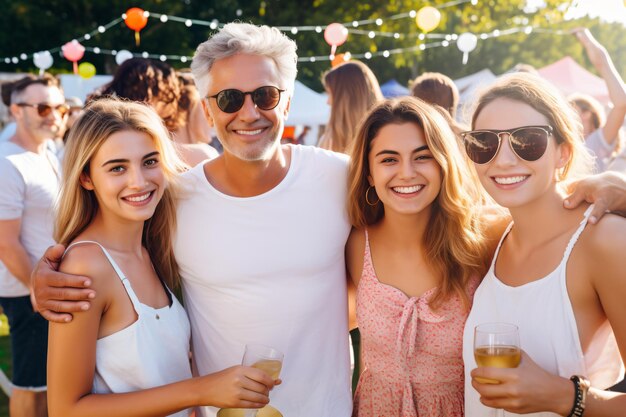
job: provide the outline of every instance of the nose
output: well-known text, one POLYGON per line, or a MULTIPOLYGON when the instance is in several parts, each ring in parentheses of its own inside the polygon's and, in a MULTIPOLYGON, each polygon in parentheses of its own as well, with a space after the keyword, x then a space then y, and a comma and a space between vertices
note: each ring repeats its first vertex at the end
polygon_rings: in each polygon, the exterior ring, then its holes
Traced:
POLYGON ((256 105, 253 101, 251 93, 244 96, 244 102, 242 107, 238 113, 239 118, 244 121, 251 121, 256 120, 260 117, 260 113, 256 105))
POLYGON ((410 158, 403 160, 400 166, 400 170, 399 174, 400 178, 404 179, 408 179, 413 178, 416 174, 416 169, 414 164, 411 158, 410 158))
POLYGON ((47 116, 48 118, 51 117, 56 121, 62 121, 64 120, 67 113, 63 114, 62 113, 59 108, 52 107, 50 112, 47 116))
POLYGON ((128 179, 129 185, 128 183, 129 188, 136 189, 140 190, 144 188, 147 182, 144 174, 141 168, 134 167, 130 167, 128 173, 128 179))
POLYGON ((500 166, 508 166, 515 165, 518 161, 518 159, 511 147, 510 140, 510 134, 505 132, 498 134, 501 142, 498 152, 495 157, 493 162, 500 166))

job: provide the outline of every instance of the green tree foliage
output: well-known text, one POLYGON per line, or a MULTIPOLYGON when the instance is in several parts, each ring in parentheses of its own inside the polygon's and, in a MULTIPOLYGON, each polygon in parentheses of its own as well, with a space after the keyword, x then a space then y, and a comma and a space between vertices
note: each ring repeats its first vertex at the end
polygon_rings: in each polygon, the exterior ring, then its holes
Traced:
MULTIPOLYGON (((462 65, 462 56, 453 39, 448 46, 418 50, 419 44, 437 42, 442 39, 418 39, 421 31, 411 17, 389 20, 391 16, 419 9, 427 3, 405 0, 340 1, 336 0, 209 0, 163 0, 130 2, 118 0, 34 0, 24 1, 0 0, 3 12, 0 16, 0 57, 12 57, 57 47, 118 17, 129 7, 136 6, 153 12, 201 20, 225 22, 237 20, 279 26, 326 25, 333 22, 344 23, 351 31, 346 43, 338 48, 338 53, 350 51, 353 55, 402 48, 414 49, 385 57, 375 56, 369 60, 363 59, 374 71, 382 83, 393 78, 406 85, 414 77, 425 71, 439 71, 456 79, 487 67, 497 74, 505 72, 521 61, 539 68, 568 55, 591 69, 577 40, 570 34, 543 33, 540 29, 568 31, 577 26, 587 26, 608 49, 622 74, 626 76, 626 55, 618 52, 626 50, 626 28, 620 23, 609 24, 586 18, 575 21, 564 20, 565 13, 573 1, 559 0, 544 0, 545 7, 534 10, 527 8, 525 0, 479 0, 475 6, 468 2, 441 9, 442 20, 432 34, 459 34, 465 32, 493 34, 494 30, 531 26, 539 28, 530 34, 522 33, 479 39, 476 50, 470 53, 467 65, 462 65), (372 39, 365 34, 357 34, 354 30, 399 33, 399 38, 378 35, 372 39), (350 22, 377 18, 384 19, 381 26, 372 23, 353 28, 350 22)), ((141 46, 135 46, 133 33, 122 22, 82 43, 87 46, 109 49, 191 56, 196 46, 213 31, 207 26, 195 25, 189 28, 182 23, 172 22, 163 23, 152 17, 141 34, 141 46)), ((331 47, 323 40, 323 34, 312 31, 301 31, 289 36, 296 40, 300 57, 327 56, 331 47)), ((321 90, 320 75, 331 66, 327 59, 315 62, 300 62, 298 79, 317 90, 321 90)), ((99 73, 112 73, 116 66, 112 56, 87 53, 83 60, 95 63, 99 73)), ((31 58, 16 65, 0 62, 0 71, 35 71, 31 58)), ((71 64, 56 52, 53 72, 67 72, 71 70, 71 64)), ((432 0, 427 4, 441 7, 450 1, 432 0)), ((185 67, 189 63, 169 62, 175 67, 185 67)))

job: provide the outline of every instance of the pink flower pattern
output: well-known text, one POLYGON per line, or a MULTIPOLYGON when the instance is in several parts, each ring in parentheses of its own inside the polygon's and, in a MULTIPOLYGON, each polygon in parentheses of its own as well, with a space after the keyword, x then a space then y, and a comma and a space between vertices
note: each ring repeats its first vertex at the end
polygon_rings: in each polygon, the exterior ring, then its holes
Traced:
MULTIPOLYGON (((461 299, 455 296, 434 313, 428 306, 428 301, 434 292, 434 288, 417 297, 409 297, 397 288, 380 282, 377 277, 372 263, 367 232, 363 271, 357 291, 357 319, 361 333, 362 363, 363 368, 355 395, 353 417, 462 417, 464 413, 464 371, 462 357, 462 347, 463 331, 468 312, 464 308, 461 299)), ((467 290, 471 297, 480 281, 475 278, 467 290)))

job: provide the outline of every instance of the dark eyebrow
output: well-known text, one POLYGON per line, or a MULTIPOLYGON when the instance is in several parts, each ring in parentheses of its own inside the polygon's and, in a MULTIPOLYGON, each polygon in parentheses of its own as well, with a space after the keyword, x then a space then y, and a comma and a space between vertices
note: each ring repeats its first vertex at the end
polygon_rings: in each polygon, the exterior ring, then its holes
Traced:
MULTIPOLYGON (((379 152, 374 156, 380 156, 378 155, 387 154, 398 155, 400 154, 396 151, 390 150, 383 150, 379 152)), ((427 145, 424 145, 414 149, 412 153, 417 153, 429 149, 427 145)))
MULTIPOLYGON (((127 159, 113 159, 108 161, 107 161, 101 166, 103 167, 106 165, 111 164, 126 163, 130 161, 127 159)), ((145 155, 142 159, 143 160, 159 154, 158 150, 150 153, 145 155)))
POLYGON ((106 161, 106 162, 102 164, 102 168, 103 167, 109 164, 112 164, 125 163, 130 161, 127 159, 111 159, 113 160, 106 161))
POLYGON ((142 159, 146 159, 156 155, 159 155, 159 152, 157 151, 155 151, 145 155, 142 159))

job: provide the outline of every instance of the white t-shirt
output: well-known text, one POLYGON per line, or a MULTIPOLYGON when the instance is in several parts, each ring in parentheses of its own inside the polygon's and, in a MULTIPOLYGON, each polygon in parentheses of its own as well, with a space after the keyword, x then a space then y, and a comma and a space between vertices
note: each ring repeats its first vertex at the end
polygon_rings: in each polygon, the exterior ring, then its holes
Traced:
POLYGON ((601 173, 605 171, 611 160, 617 141, 613 145, 608 143, 604 137, 602 129, 601 127, 590 134, 585 138, 585 145, 596 158, 595 161, 594 173, 601 173))
MULTIPOLYGON (((241 363, 246 343, 258 343, 272 346, 284 353, 284 362, 280 377, 284 382, 270 393, 271 404, 288 417, 351 416, 351 401, 344 248, 350 229, 346 209, 347 181, 347 157, 313 147, 291 146, 291 163, 286 177, 273 189, 261 195, 245 198, 228 196, 215 189, 207 180, 201 164, 183 175, 184 182, 192 191, 178 203, 178 225, 174 248, 182 276, 185 305, 191 321, 194 359, 201 376, 241 363)), ((215 416, 216 408, 204 408, 204 416, 215 416)))
POLYGON ((0 142, 5 142, 9 140, 16 132, 16 123, 14 122, 9 122, 2 130, 0 133, 0 142))
MULTIPOLYGON (((54 208, 60 185, 58 176, 60 171, 58 161, 53 153, 48 151, 43 155, 27 151, 14 143, 9 141, 0 143, 0 220, 12 220, 21 218, 20 240, 34 265, 43 255, 47 247, 54 244, 53 238, 54 208)), ((14 297, 29 295, 28 288, 12 275, 0 261, 0 296, 7 297, 14 297)))

